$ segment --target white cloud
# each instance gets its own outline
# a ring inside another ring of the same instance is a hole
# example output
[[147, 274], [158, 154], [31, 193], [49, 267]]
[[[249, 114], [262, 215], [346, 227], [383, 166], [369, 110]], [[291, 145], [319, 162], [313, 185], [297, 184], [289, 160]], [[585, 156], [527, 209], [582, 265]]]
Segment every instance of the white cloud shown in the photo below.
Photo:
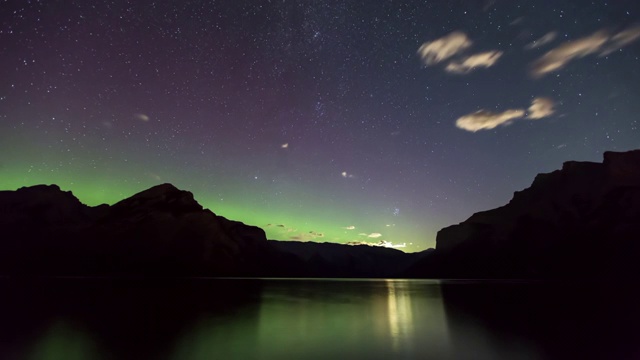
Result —
[[370, 243], [363, 241], [351, 241], [344, 244], [346, 245], [350, 245], [355, 246], [362, 245], [375, 246], [375, 244]]
[[351, 241], [346, 243], [346, 245], [358, 246], [359, 245], [365, 245], [375, 247], [397, 248], [403, 248], [407, 246], [406, 243], [398, 244], [394, 244], [391, 242], [383, 240], [378, 241], [380, 242], [375, 243], [363, 241]]
[[398, 244], [393, 244], [392, 242], [381, 240], [379, 246], [390, 248], [402, 248], [406, 247], [406, 243]]
[[557, 32], [553, 31], [546, 34], [540, 38], [533, 41], [525, 46], [525, 50], [530, 50], [534, 49], [539, 48], [551, 42], [556, 39], [557, 35]]
[[461, 52], [470, 47], [472, 43], [465, 33], [460, 31], [456, 31], [431, 42], [426, 42], [421, 45], [417, 52], [420, 56], [425, 66], [429, 66], [437, 64]]
[[349, 230], [354, 230], [356, 227], [352, 225], [350, 226], [344, 227], [344, 229]]
[[151, 118], [147, 115], [142, 113], [137, 113], [139, 114], [135, 114], [134, 117], [135, 118], [138, 120], [145, 122], [148, 122], [150, 119]]
[[473, 132], [481, 130], [486, 130], [495, 128], [501, 125], [509, 125], [513, 120], [524, 118], [533, 120], [545, 118], [555, 113], [554, 102], [552, 99], [544, 97], [535, 97], [526, 112], [522, 109], [510, 109], [500, 113], [496, 113], [483, 109], [461, 117], [456, 122], [456, 126], [461, 129]]
[[372, 234], [368, 234], [367, 237], [372, 238], [377, 238], [382, 237], [382, 234], [378, 233], [370, 233]]
[[600, 30], [588, 36], [576, 40], [564, 42], [555, 48], [549, 51], [533, 63], [532, 68], [532, 75], [536, 77], [540, 77], [560, 69], [567, 65], [572, 60], [584, 57], [591, 54], [598, 54], [601, 56], [606, 56], [640, 39], [640, 25], [636, 25], [612, 35], [609, 31], [604, 30]]
[[494, 65], [504, 52], [500, 51], [489, 51], [485, 52], [476, 54], [467, 57], [460, 61], [453, 61], [447, 65], [445, 69], [447, 72], [459, 74], [465, 74], [471, 72], [471, 71], [481, 67], [488, 68]]
[[491, 129], [501, 125], [505, 125], [511, 122], [512, 120], [524, 117], [525, 111], [521, 109], [512, 109], [499, 113], [495, 113], [485, 110], [480, 110], [470, 114], [460, 117], [456, 122], [456, 126], [461, 129], [473, 132]]
[[576, 40], [566, 42], [551, 50], [534, 62], [532, 72], [534, 76], [542, 76], [548, 73], [561, 69], [570, 61], [577, 58], [581, 58], [590, 54], [598, 52], [604, 44], [609, 40], [609, 33], [601, 30], [590, 35]]
[[602, 51], [600, 55], [605, 56], [610, 54], [632, 43], [640, 38], [640, 25], [635, 26], [630, 28], [622, 31], [618, 33], [611, 37], [609, 44]]
[[289, 144], [287, 143], [285, 143], [281, 145], [281, 148], [285, 149], [289, 147]]
[[555, 105], [552, 99], [542, 97], [538, 97], [533, 99], [532, 103], [528, 109], [528, 115], [525, 117], [528, 119], [540, 119], [551, 115], [555, 112], [554, 105]]

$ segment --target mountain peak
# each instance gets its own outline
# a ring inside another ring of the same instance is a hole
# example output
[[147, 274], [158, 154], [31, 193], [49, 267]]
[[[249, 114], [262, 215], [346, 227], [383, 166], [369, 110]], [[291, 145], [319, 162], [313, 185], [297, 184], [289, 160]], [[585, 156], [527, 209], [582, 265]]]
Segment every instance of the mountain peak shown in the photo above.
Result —
[[[605, 152], [603, 163], [570, 161], [564, 163], [562, 169], [545, 174], [539, 174], [529, 188], [516, 192], [510, 203], [495, 209], [476, 213], [464, 222], [439, 230], [436, 241], [436, 253], [441, 257], [443, 266], [439, 271], [452, 275], [464, 277], [513, 277], [589, 276], [599, 272], [620, 275], [637, 273], [636, 258], [640, 252], [637, 242], [640, 230], [640, 150], [624, 152]], [[597, 268], [603, 264], [610, 264], [606, 270]]]
[[183, 213], [203, 210], [203, 208], [194, 198], [191, 192], [178, 189], [173, 184], [165, 183], [151, 187], [115, 204], [114, 207], [119, 208], [136, 208], [140, 207], [166, 210], [170, 210], [174, 213]]
[[149, 198], [172, 194], [183, 191], [173, 185], [169, 183], [164, 183], [157, 185], [153, 186], [134, 195], [131, 197]]

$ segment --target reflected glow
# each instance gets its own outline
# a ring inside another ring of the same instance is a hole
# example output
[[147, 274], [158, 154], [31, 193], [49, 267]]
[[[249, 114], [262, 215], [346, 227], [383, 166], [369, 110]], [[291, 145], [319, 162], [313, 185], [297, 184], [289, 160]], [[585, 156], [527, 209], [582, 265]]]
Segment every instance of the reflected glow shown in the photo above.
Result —
[[95, 341], [89, 336], [90, 333], [73, 325], [68, 322], [62, 321], [57, 321], [50, 326], [47, 330], [36, 342], [33, 346], [29, 359], [42, 360], [65, 359], [65, 360], [100, 359], [104, 358], [104, 352], [100, 351], [96, 345]]
[[388, 312], [389, 330], [392, 341], [392, 346], [395, 351], [399, 350], [401, 346], [412, 346], [409, 342], [410, 337], [408, 335], [413, 332], [413, 320], [411, 306], [411, 298], [406, 289], [406, 283], [399, 282], [387, 279], [385, 282], [387, 286], [388, 294]]

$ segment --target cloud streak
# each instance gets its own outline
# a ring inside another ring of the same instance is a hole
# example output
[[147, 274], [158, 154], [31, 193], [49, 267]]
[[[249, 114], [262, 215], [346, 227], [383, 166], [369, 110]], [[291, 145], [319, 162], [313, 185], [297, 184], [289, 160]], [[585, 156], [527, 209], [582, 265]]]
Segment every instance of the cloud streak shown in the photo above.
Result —
[[555, 112], [554, 105], [555, 105], [552, 99], [548, 98], [540, 97], [536, 97], [532, 102], [532, 103], [528, 109], [528, 115], [525, 117], [528, 119], [539, 119], [547, 117], [551, 115]]
[[609, 31], [604, 30], [600, 30], [592, 34], [579, 39], [565, 42], [546, 53], [532, 64], [531, 69], [532, 76], [536, 77], [540, 77], [563, 68], [570, 62], [576, 59], [582, 58], [592, 54], [597, 54], [604, 56], [631, 44], [640, 38], [640, 26], [637, 25], [612, 35]]
[[611, 37], [610, 41], [600, 55], [605, 56], [610, 54], [640, 39], [640, 24], [630, 28], [622, 31], [618, 33]]
[[391, 242], [383, 240], [378, 241], [380, 242], [374, 243], [363, 241], [355, 241], [347, 242], [346, 245], [356, 246], [361, 245], [363, 245], [375, 247], [398, 248], [404, 248], [406, 247], [406, 243], [398, 244], [394, 244]]
[[429, 66], [437, 64], [452, 57], [453, 56], [462, 52], [472, 45], [472, 41], [468, 38], [466, 34], [460, 31], [456, 31], [434, 41], [422, 43], [417, 52], [420, 56], [425, 66]]
[[453, 61], [449, 63], [445, 69], [448, 72], [458, 74], [465, 74], [470, 72], [478, 68], [488, 68], [494, 65], [497, 61], [504, 53], [501, 51], [488, 51], [469, 56], [465, 58], [460, 61]]
[[557, 32], [553, 31], [546, 34], [540, 38], [533, 41], [525, 46], [525, 50], [530, 50], [539, 48], [551, 42], [556, 39], [557, 35]]
[[456, 126], [461, 129], [473, 132], [476, 132], [480, 130], [487, 130], [495, 128], [501, 125], [505, 125], [511, 122], [512, 120], [524, 117], [525, 111], [521, 109], [510, 109], [503, 112], [497, 113], [482, 109], [470, 114], [460, 117], [456, 122]]
[[509, 109], [502, 112], [493, 112], [482, 109], [470, 114], [458, 118], [456, 122], [456, 126], [461, 129], [472, 132], [476, 132], [482, 130], [490, 130], [502, 125], [505, 126], [518, 119], [524, 118], [534, 120], [545, 118], [555, 113], [554, 104], [553, 99], [542, 97], [535, 97], [526, 112], [524, 109]]

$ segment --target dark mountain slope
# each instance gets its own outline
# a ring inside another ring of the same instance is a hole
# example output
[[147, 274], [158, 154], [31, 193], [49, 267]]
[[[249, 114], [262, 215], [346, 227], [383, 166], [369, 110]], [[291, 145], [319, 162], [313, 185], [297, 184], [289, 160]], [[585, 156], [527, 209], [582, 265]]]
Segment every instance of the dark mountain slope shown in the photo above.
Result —
[[640, 270], [640, 150], [621, 153], [605, 152], [603, 163], [579, 162], [566, 162], [561, 169], [548, 174], [539, 174], [529, 188], [515, 193], [513, 199], [506, 205], [496, 209], [477, 213], [462, 223], [445, 228], [438, 232], [436, 250], [433, 257], [414, 266], [405, 274], [413, 276], [472, 278], [542, 278], [636, 276]]
[[40, 186], [0, 192], [0, 226], [4, 233], [2, 245], [5, 249], [0, 256], [0, 268], [6, 273], [22, 273], [78, 275], [152, 274], [157, 275], [251, 275], [259, 270], [259, 255], [270, 250], [263, 231], [259, 228], [228, 220], [202, 208], [189, 192], [179, 190], [167, 183], [149, 189], [111, 206], [89, 207], [80, 203], [70, 192], [63, 192], [56, 186]]
[[131, 276], [240, 276], [331, 277], [387, 277], [395, 275], [417, 256], [395, 250], [360, 246], [307, 243], [283, 243], [267, 240], [262, 229], [218, 216], [195, 201], [191, 192], [179, 190], [168, 183], [151, 188], [110, 206], [89, 207], [83, 204], [69, 192], [62, 191], [55, 185], [48, 186], [42, 185], [11, 191], [0, 191], [0, 274], [22, 275]]
[[283, 252], [293, 254], [303, 261], [307, 270], [311, 276], [324, 277], [392, 277], [397, 276], [403, 272], [411, 265], [418, 260], [427, 257], [434, 249], [427, 250], [419, 253], [405, 253], [395, 249], [364, 245], [353, 246], [330, 243], [300, 242], [292, 241], [271, 241], [274, 247]]

